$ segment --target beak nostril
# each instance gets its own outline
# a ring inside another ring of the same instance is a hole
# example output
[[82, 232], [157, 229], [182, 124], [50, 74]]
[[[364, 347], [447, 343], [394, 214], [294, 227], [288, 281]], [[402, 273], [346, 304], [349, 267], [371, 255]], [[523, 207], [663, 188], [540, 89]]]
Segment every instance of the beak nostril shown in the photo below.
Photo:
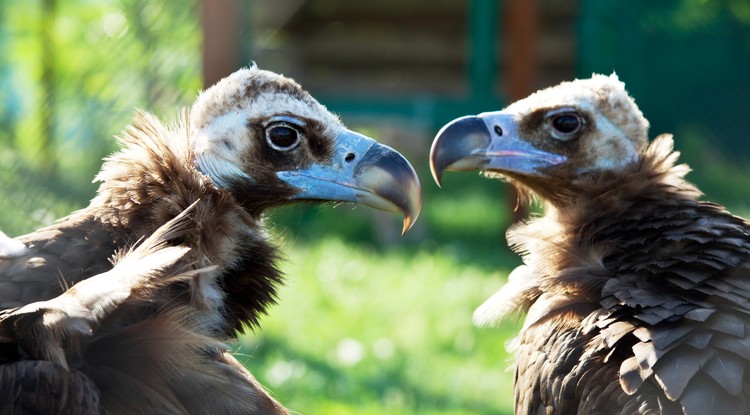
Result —
[[494, 128], [495, 133], [499, 136], [501, 136], [503, 135], [503, 131], [501, 127], [499, 125], [495, 125]]
[[348, 162], [350, 162], [354, 160], [356, 156], [355, 155], [354, 153], [348, 153], [345, 157], [345, 161]]

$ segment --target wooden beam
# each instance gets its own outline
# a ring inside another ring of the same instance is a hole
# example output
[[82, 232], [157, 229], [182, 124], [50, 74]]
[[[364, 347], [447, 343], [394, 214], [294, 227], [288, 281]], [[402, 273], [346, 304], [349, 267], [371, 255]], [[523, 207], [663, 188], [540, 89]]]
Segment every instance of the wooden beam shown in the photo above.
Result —
[[211, 86], [219, 80], [235, 71], [241, 66], [240, 41], [241, 6], [239, 0], [200, 0], [203, 37], [202, 57], [203, 65], [203, 87]]
[[505, 25], [505, 50], [504, 58], [507, 70], [505, 76], [508, 98], [513, 101], [524, 98], [535, 91], [538, 74], [537, 46], [538, 42], [538, 21], [536, 0], [506, 0]]
[[[505, 85], [509, 101], [512, 102], [525, 97], [532, 93], [536, 88], [538, 72], [537, 46], [538, 42], [538, 17], [536, 0], [505, 0], [504, 53], [503, 59], [506, 64]], [[519, 195], [517, 189], [510, 187], [509, 197], [514, 207], [512, 218], [513, 222], [520, 221], [528, 215], [525, 208], [517, 203]]]

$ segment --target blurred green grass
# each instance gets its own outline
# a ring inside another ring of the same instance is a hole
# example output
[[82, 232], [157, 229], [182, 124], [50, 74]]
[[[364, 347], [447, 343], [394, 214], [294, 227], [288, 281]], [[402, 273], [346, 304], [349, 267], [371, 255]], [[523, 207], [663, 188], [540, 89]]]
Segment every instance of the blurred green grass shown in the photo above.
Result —
[[479, 328], [472, 325], [472, 311], [503, 285], [506, 274], [521, 261], [507, 247], [504, 237], [510, 214], [503, 199], [508, 186], [480, 178], [475, 174], [447, 176], [443, 186], [454, 191], [439, 191], [423, 166], [416, 166], [423, 181], [424, 208], [417, 224], [404, 238], [399, 237], [400, 223], [398, 216], [349, 205], [284, 208], [271, 212], [269, 224], [282, 242], [287, 285], [279, 292], [280, 301], [261, 322], [262, 330], [242, 336], [237, 353], [263, 384], [289, 408], [303, 414], [513, 414], [511, 360], [503, 345], [516, 333], [520, 323], [511, 319], [499, 327]]
[[296, 243], [286, 249], [288, 259], [284, 267], [288, 280], [280, 295], [281, 301], [263, 321], [262, 332], [242, 336], [237, 353], [264, 385], [290, 409], [307, 414], [482, 414], [512, 413], [512, 374], [506, 370], [511, 359], [504, 349], [504, 341], [517, 331], [517, 323], [510, 321], [497, 328], [476, 328], [471, 323], [472, 310], [500, 286], [508, 269], [502, 267], [492, 271], [466, 263], [445, 248], [416, 252], [394, 248], [383, 251], [347, 243], [332, 235], [312, 243]]

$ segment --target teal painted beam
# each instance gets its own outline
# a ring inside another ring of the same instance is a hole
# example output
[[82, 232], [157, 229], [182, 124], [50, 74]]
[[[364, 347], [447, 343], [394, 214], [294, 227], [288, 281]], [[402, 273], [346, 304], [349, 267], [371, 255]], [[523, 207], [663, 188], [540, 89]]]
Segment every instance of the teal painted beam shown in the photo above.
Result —
[[470, 0], [468, 17], [469, 59], [468, 66], [470, 94], [475, 97], [490, 97], [494, 95], [494, 82], [496, 70], [496, 35], [498, 15], [498, 0]]

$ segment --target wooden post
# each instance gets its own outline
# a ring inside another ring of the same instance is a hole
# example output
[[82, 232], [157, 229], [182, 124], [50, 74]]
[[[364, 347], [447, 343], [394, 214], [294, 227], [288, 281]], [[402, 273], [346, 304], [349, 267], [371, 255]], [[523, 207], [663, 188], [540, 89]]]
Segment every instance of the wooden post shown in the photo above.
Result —
[[[537, 44], [538, 40], [538, 17], [536, 0], [505, 0], [504, 47], [505, 53], [503, 57], [507, 68], [505, 78], [508, 97], [511, 102], [525, 97], [535, 91], [538, 74]], [[522, 205], [515, 207], [518, 197], [518, 190], [511, 186], [510, 198], [514, 206], [512, 219], [514, 223], [526, 217], [526, 212]]]
[[508, 88], [509, 98], [514, 101], [525, 97], [534, 92], [538, 75], [537, 42], [538, 42], [537, 11], [536, 0], [506, 0], [505, 26], [506, 30], [505, 37], [505, 54], [504, 58], [507, 63], [507, 71], [506, 78]]
[[201, 0], [201, 11], [203, 38], [202, 58], [203, 62], [203, 83], [204, 87], [210, 86], [235, 71], [242, 65], [240, 55], [240, 28], [242, 8], [238, 0]]

